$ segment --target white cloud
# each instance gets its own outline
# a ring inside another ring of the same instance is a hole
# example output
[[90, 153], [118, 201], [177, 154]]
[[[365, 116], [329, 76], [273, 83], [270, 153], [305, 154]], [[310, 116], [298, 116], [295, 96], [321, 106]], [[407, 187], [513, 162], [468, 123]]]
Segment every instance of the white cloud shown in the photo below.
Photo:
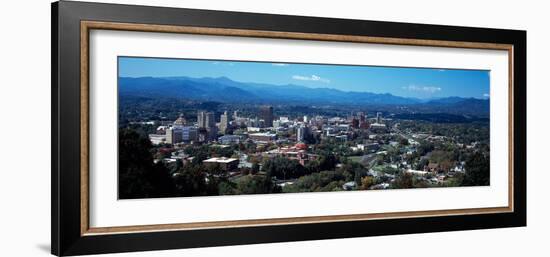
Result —
[[490, 94], [489, 93], [485, 93], [484, 92], [483, 97], [488, 98], [490, 97]]
[[289, 66], [289, 64], [283, 63], [272, 63], [272, 66], [276, 66], [281, 67]]
[[292, 76], [292, 79], [298, 80], [309, 81], [315, 81], [325, 83], [330, 83], [330, 80], [316, 75], [305, 76], [301, 75], [296, 75]]
[[442, 89], [441, 87], [429, 86], [424, 86], [410, 85], [406, 87], [402, 87], [402, 89], [410, 91], [423, 92], [432, 94], [441, 91]]

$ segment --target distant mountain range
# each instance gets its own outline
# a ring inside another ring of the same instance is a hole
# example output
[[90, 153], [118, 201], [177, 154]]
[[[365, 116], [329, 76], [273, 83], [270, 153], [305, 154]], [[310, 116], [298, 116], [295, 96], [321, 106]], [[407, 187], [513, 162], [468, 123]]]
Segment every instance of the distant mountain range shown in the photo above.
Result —
[[478, 113], [489, 113], [489, 100], [471, 98], [451, 97], [427, 100], [423, 99], [396, 96], [388, 93], [380, 94], [365, 92], [350, 92], [326, 88], [312, 88], [296, 85], [277, 85], [254, 83], [246, 83], [234, 81], [226, 77], [212, 78], [170, 77], [157, 78], [153, 77], [141, 77], [137, 78], [119, 77], [119, 94], [122, 96], [126, 95], [153, 98], [164, 97], [232, 103], [268, 103], [272, 104], [283, 103], [329, 105], [357, 105], [361, 106], [378, 105], [399, 105], [414, 106], [418, 108], [440, 108], [452, 110], [458, 108], [472, 111]]

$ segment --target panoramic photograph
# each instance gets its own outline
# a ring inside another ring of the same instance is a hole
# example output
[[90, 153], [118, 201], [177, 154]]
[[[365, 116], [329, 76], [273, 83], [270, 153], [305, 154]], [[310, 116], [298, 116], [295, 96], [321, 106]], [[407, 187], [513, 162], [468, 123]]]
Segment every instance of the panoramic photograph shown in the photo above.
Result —
[[490, 71], [434, 68], [385, 67], [377, 66], [212, 60], [135, 57], [118, 57], [118, 199], [129, 199], [287, 193], [406, 189], [421, 190], [428, 188], [485, 186], [490, 185]]

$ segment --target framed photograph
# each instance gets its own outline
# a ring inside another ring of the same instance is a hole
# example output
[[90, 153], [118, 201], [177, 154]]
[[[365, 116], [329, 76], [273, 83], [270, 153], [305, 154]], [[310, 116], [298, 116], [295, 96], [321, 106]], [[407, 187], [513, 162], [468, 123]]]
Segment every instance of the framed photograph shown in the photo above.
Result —
[[52, 254], [74, 255], [368, 236], [526, 226], [526, 31], [323, 18], [61, 1], [52, 4]]

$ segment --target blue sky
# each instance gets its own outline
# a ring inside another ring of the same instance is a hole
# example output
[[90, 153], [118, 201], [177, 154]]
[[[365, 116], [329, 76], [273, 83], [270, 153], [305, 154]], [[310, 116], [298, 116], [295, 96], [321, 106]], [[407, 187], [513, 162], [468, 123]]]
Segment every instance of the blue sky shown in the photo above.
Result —
[[316, 88], [332, 88], [347, 91], [382, 93], [388, 93], [399, 96], [422, 98], [447, 97], [452, 96], [482, 98], [489, 98], [489, 82], [490, 72], [485, 70], [463, 70], [424, 68], [413, 68], [391, 67], [306, 64], [232, 61], [202, 60], [125, 57], [119, 57], [119, 76], [126, 77], [162, 77], [183, 76], [199, 78], [204, 77], [220, 77], [224, 76], [236, 81], [262, 83], [281, 85], [293, 84]]

